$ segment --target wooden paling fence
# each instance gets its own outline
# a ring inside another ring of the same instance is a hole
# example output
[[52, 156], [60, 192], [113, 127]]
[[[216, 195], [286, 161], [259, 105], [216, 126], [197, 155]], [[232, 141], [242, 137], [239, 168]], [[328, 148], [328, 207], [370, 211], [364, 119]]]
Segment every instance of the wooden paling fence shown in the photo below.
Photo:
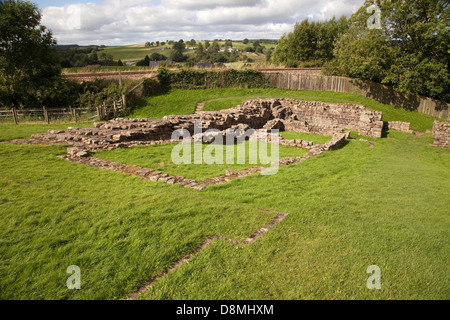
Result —
[[390, 87], [370, 81], [337, 76], [331, 76], [307, 74], [284, 72], [264, 72], [265, 76], [265, 87], [275, 87], [286, 90], [325, 91], [343, 92], [359, 94], [383, 103], [388, 104], [408, 110], [413, 110], [439, 118], [450, 120], [450, 104], [425, 97], [409, 93], [399, 93]]
[[11, 119], [15, 124], [19, 124], [19, 120], [28, 119], [41, 119], [49, 124], [51, 119], [64, 117], [68, 117], [72, 118], [74, 122], [77, 122], [82, 115], [90, 113], [88, 108], [70, 108], [56, 108], [48, 109], [44, 108], [40, 109], [19, 109], [15, 108], [8, 110], [0, 110], [0, 119], [4, 120], [4, 119], [8, 120]]
[[93, 116], [87, 118], [91, 120], [94, 119], [102, 120], [117, 116], [120, 112], [124, 110], [126, 105], [125, 96], [123, 96], [121, 101], [116, 101], [109, 105], [104, 103], [101, 105], [96, 107], [96, 111], [89, 108], [54, 108], [48, 109], [44, 107], [40, 109], [19, 109], [15, 108], [7, 110], [0, 110], [0, 120], [12, 120], [16, 125], [19, 121], [27, 120], [27, 119], [32, 121], [38, 119], [48, 123], [53, 119], [59, 119], [65, 117], [70, 117], [74, 122], [78, 122], [83, 116], [85, 117], [91, 113]]

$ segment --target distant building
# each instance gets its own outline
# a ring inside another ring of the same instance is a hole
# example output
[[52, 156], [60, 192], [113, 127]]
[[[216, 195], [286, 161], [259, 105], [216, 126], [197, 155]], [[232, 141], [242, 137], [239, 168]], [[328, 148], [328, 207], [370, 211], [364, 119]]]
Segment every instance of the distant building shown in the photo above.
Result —
[[137, 60], [135, 61], [127, 61], [125, 62], [125, 66], [131, 66], [137, 63], [139, 61]]
[[197, 65], [198, 68], [201, 69], [212, 68], [212, 63], [210, 62], [199, 62]]
[[169, 66], [172, 64], [172, 60], [162, 60], [160, 61], [150, 61], [149, 64], [150, 67], [157, 67], [162, 64], [166, 64], [164, 65]]
[[220, 52], [233, 52], [238, 50], [237, 48], [228, 46], [224, 46], [226, 47], [222, 47], [219, 51]]

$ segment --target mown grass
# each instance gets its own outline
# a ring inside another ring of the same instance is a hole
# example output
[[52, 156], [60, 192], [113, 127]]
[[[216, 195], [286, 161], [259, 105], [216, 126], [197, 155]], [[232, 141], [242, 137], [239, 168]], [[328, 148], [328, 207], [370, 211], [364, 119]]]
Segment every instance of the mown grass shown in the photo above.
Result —
[[326, 143], [330, 141], [332, 137], [328, 136], [323, 136], [315, 134], [306, 133], [294, 132], [290, 132], [284, 131], [286, 132], [280, 132], [280, 133], [284, 139], [289, 140], [300, 139], [308, 141], [312, 141], [315, 144], [322, 144]]
[[6, 141], [16, 139], [28, 139], [32, 134], [48, 132], [46, 131], [50, 130], [63, 130], [69, 127], [78, 127], [83, 128], [88, 127], [92, 127], [93, 122], [80, 122], [76, 123], [47, 124], [0, 124], [0, 141]]
[[[119, 299], [124, 298], [202, 243], [205, 237], [215, 234], [242, 240], [272, 219], [276, 213], [258, 210], [262, 208], [290, 213], [288, 217], [251, 245], [239, 246], [217, 240], [171, 274], [162, 278], [140, 298], [145, 299], [448, 299], [450, 295], [449, 271], [450, 231], [449, 193], [450, 187], [450, 150], [430, 146], [433, 140], [429, 133], [419, 137], [409, 133], [387, 132], [385, 138], [365, 138], [376, 143], [372, 149], [353, 132], [346, 145], [295, 165], [283, 167], [273, 176], [252, 175], [220, 186], [210, 186], [200, 191], [148, 181], [65, 161], [56, 157], [66, 151], [61, 146], [28, 146], [0, 145], [0, 280], [0, 299]], [[42, 129], [34, 126], [17, 131], [21, 125], [2, 126], [0, 140], [24, 137]], [[368, 265], [378, 265], [381, 270], [381, 290], [369, 290], [366, 286]], [[68, 290], [66, 268], [77, 264], [81, 269], [81, 290]], [[395, 120], [407, 121], [408, 114], [417, 127], [428, 128], [429, 119], [419, 114], [398, 112]], [[309, 93], [328, 100], [345, 99], [331, 93]], [[206, 97], [208, 91], [185, 96], [187, 102]], [[172, 92], [159, 102], [169, 107], [177, 93]], [[138, 157], [133, 148], [120, 150], [126, 158]], [[227, 92], [217, 90], [210, 99], [226, 97]], [[54, 127], [44, 125], [42, 131]], [[397, 109], [384, 107], [394, 113]]]
[[[309, 152], [308, 150], [297, 148], [284, 146], [280, 146], [278, 155], [272, 148], [272, 144], [254, 142], [257, 146], [255, 158], [256, 162], [250, 160], [250, 141], [245, 141], [245, 163], [239, 165], [237, 161], [240, 148], [236, 145], [229, 146], [225, 145], [217, 145], [217, 151], [222, 151], [222, 156], [217, 157], [223, 164], [217, 163], [213, 165], [208, 164], [206, 159], [210, 154], [213, 161], [215, 156], [215, 151], [212, 149], [213, 145], [202, 144], [196, 145], [201, 147], [201, 164], [194, 164], [195, 158], [195, 150], [194, 143], [185, 146], [191, 149], [190, 163], [184, 163], [176, 164], [172, 158], [172, 151], [176, 145], [174, 144], [168, 144], [153, 146], [141, 146], [128, 149], [117, 149], [109, 151], [96, 152], [95, 156], [99, 158], [118, 162], [131, 165], [136, 165], [146, 168], [150, 168], [175, 176], [181, 176], [199, 181], [209, 178], [220, 176], [225, 174], [226, 170], [238, 171], [255, 166], [273, 166], [259, 156], [261, 146], [265, 148], [268, 160], [273, 161], [287, 157], [302, 156]], [[233, 153], [234, 157], [227, 157], [227, 148], [233, 148]], [[182, 157], [187, 149], [180, 152], [176, 155]]]
[[256, 89], [228, 88], [224, 89], [183, 90], [173, 90], [166, 94], [152, 96], [141, 100], [139, 104], [132, 113], [130, 117], [160, 118], [167, 115], [176, 114], [190, 114], [194, 112], [197, 104], [201, 102], [206, 102], [203, 111], [216, 111], [233, 107], [240, 104], [245, 100], [257, 98], [290, 98], [302, 100], [312, 100], [333, 103], [350, 103], [363, 105], [371, 109], [383, 112], [383, 121], [403, 121], [411, 123], [411, 129], [423, 132], [431, 129], [434, 121], [439, 119], [414, 111], [410, 111], [392, 106], [383, 104], [373, 100], [356, 94], [321, 91], [290, 91], [278, 89]]
[[[2, 227], [0, 231], [0, 299], [103, 299], [124, 298], [151, 278], [162, 272], [202, 242], [205, 237], [215, 234], [219, 234], [242, 241], [261, 225], [268, 222], [274, 215], [245, 205], [237, 205], [189, 197], [172, 193], [158, 194], [169, 189], [164, 183], [149, 183], [139, 179], [68, 162], [55, 157], [65, 151], [63, 147], [47, 146], [22, 146], [0, 145], [0, 161], [2, 168], [0, 175], [0, 218]], [[81, 267], [81, 290], [68, 290], [66, 286], [67, 275], [66, 270], [71, 264]], [[182, 188], [176, 187], [169, 190], [181, 191]]]
[[[141, 299], [448, 299], [450, 292], [448, 273], [450, 222], [449, 202], [450, 178], [450, 150], [438, 149], [428, 145], [432, 138], [427, 134], [420, 138], [411, 134], [391, 132], [386, 139], [376, 139], [376, 146], [372, 149], [364, 142], [352, 140], [343, 148], [280, 170], [278, 174], [270, 177], [254, 176], [234, 181], [230, 184], [207, 188], [202, 195], [206, 197], [268, 207], [290, 213], [286, 219], [255, 243], [247, 246], [239, 246], [217, 241], [169, 276], [160, 280]], [[366, 271], [369, 265], [378, 265], [381, 270], [381, 290], [370, 290], [365, 286], [369, 275]]]

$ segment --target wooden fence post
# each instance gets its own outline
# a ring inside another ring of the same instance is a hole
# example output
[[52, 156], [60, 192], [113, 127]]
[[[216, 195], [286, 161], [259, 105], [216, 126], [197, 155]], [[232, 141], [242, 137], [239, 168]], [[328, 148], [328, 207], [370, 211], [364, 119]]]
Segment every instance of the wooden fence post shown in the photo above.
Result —
[[99, 122], [101, 119], [100, 110], [99, 106], [96, 106], [97, 111], [97, 115]]
[[77, 120], [77, 111], [75, 107], [73, 110], [72, 108], [73, 116], [76, 124]]
[[50, 123], [49, 120], [48, 113], [45, 107], [43, 107], [44, 118], [48, 125]]
[[12, 109], [12, 113], [13, 119], [15, 124], [18, 124], [18, 120], [17, 116], [16, 109], [14, 106]]
[[125, 94], [122, 94], [122, 106], [123, 110], [126, 110], [126, 99]]
[[117, 116], [117, 112], [116, 101], [114, 101], [113, 104], [113, 108], [114, 118], [118, 117]]

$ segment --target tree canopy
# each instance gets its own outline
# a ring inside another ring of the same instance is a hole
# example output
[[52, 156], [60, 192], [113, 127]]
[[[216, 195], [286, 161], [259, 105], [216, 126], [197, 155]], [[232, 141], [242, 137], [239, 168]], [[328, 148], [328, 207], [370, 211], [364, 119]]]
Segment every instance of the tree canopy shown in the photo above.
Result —
[[381, 29], [368, 29], [367, 20], [371, 14], [367, 9], [373, 2], [368, 0], [352, 17], [350, 29], [337, 40], [334, 51], [335, 59], [324, 66], [324, 73], [347, 76], [371, 80], [391, 86], [401, 92], [411, 92], [450, 102], [450, 84], [448, 74], [448, 65], [450, 44], [449, 25], [449, 2], [441, 0], [392, 0], [378, 2], [381, 12]]
[[334, 42], [339, 35], [348, 30], [348, 19], [343, 15], [338, 21], [334, 17], [330, 20], [322, 22], [311, 22], [307, 19], [295, 25], [293, 32], [284, 35], [279, 39], [278, 44], [272, 56], [272, 62], [276, 64], [282, 63], [291, 67], [295, 67], [302, 64], [302, 62], [308, 62], [315, 61], [318, 66], [324, 62], [330, 60], [333, 56]]
[[44, 26], [40, 25], [41, 14], [36, 5], [28, 1], [16, 0], [7, 0], [0, 3], [0, 104], [9, 108], [16, 107], [42, 105], [56, 95], [62, 82], [60, 64], [55, 48], [56, 41], [52, 38], [52, 33]]

